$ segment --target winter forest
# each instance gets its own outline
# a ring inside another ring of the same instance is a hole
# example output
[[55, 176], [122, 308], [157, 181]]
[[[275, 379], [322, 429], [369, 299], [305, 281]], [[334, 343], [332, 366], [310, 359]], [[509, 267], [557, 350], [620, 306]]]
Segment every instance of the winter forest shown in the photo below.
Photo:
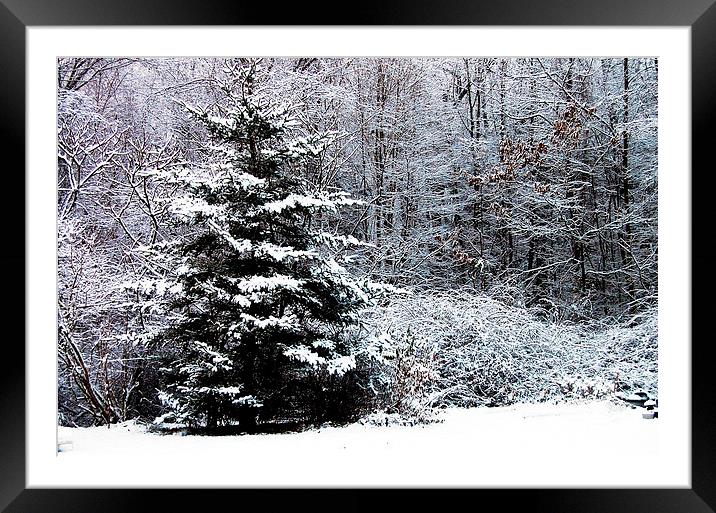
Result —
[[545, 403], [568, 404], [585, 400], [651, 402], [657, 398], [657, 59], [642, 58], [61, 58], [57, 62], [58, 423], [66, 427], [90, 427], [136, 420], [159, 432], [230, 434], [279, 432], [353, 423], [413, 425], [431, 423], [442, 410]]

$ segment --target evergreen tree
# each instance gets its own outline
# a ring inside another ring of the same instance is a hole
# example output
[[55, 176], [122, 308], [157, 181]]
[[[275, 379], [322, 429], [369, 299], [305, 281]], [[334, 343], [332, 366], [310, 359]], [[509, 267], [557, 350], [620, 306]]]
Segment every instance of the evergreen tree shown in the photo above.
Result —
[[300, 128], [291, 106], [275, 102], [259, 87], [260, 61], [228, 68], [230, 79], [222, 87], [228, 101], [219, 113], [186, 106], [191, 116], [202, 123], [211, 136], [209, 163], [199, 169], [178, 169], [153, 173], [184, 188], [186, 193], [169, 206], [185, 228], [181, 237], [142, 248], [155, 262], [170, 270], [171, 279], [152, 282], [148, 287], [173, 319], [156, 337], [172, 357], [164, 369], [166, 385], [159, 396], [181, 422], [212, 427], [237, 420], [244, 431], [254, 430], [258, 415], [276, 414], [302, 400], [301, 388], [309, 375], [340, 376], [356, 368], [356, 356], [346, 330], [359, 324], [358, 312], [385, 288], [353, 278], [342, 265], [340, 249], [360, 243], [353, 237], [333, 234], [321, 226], [321, 213], [357, 203], [341, 190], [312, 191], [296, 172], [316, 160], [336, 136], [328, 133], [297, 136]]

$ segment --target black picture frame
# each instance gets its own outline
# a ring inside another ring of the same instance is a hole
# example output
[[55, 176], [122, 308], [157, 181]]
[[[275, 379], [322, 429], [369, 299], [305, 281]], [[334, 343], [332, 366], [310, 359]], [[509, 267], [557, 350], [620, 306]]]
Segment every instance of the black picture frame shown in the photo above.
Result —
[[629, 489], [377, 490], [231, 490], [25, 489], [25, 370], [24, 341], [25, 295], [25, 223], [18, 220], [18, 212], [25, 212], [24, 154], [25, 102], [25, 29], [32, 26], [61, 25], [247, 25], [259, 24], [350, 25], [635, 25], [686, 26], [691, 28], [692, 112], [692, 234], [701, 224], [708, 234], [709, 165], [712, 160], [709, 127], [716, 108], [716, 11], [715, 0], [601, 0], [508, 0], [501, 2], [443, 0], [439, 2], [398, 0], [368, 0], [344, 7], [345, 13], [337, 11], [338, 3], [296, 3], [280, 7], [268, 2], [223, 1], [129, 0], [110, 2], [106, 0], [0, 0], [0, 83], [2, 87], [2, 133], [0, 137], [5, 174], [2, 181], [8, 193], [0, 204], [2, 231], [6, 245], [0, 256], [5, 285], [4, 326], [4, 363], [0, 379], [0, 510], [9, 513], [47, 512], [100, 513], [156, 510], [173, 511], [199, 511], [216, 507], [289, 507], [293, 510], [338, 509], [362, 510], [381, 509], [388, 499], [398, 501], [402, 509], [436, 507], [449, 510], [460, 504], [487, 507], [487, 503], [498, 503], [501, 510], [565, 512], [678, 512], [703, 513], [716, 510], [716, 434], [712, 399], [715, 389], [710, 377], [709, 338], [706, 324], [713, 301], [706, 298], [714, 279], [708, 262], [708, 237], [692, 238], [692, 294], [692, 420], [692, 489]]

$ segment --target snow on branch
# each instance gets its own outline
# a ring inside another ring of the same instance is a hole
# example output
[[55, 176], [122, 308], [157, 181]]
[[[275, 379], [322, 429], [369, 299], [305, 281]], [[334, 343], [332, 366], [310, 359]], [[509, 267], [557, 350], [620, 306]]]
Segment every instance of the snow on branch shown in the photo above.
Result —
[[270, 328], [277, 328], [285, 330], [296, 331], [301, 330], [301, 325], [296, 316], [291, 314], [280, 317], [270, 316], [261, 318], [242, 312], [240, 315], [241, 319], [257, 328], [263, 329]]
[[268, 277], [264, 276], [254, 276], [237, 280], [233, 280], [236, 284], [237, 288], [242, 291], [248, 293], [259, 291], [273, 291], [280, 288], [282, 289], [297, 290], [305, 283], [303, 280], [298, 280], [282, 274], [277, 274]]
[[322, 369], [332, 375], [342, 375], [351, 370], [356, 369], [356, 360], [354, 355], [340, 356], [333, 358], [322, 357], [308, 347], [302, 346], [289, 348], [284, 351], [284, 355], [295, 360], [308, 365], [316, 369]]
[[268, 203], [262, 206], [260, 211], [264, 211], [276, 213], [280, 213], [285, 210], [300, 207], [311, 209], [327, 208], [336, 211], [338, 206], [346, 206], [363, 204], [364, 202], [349, 197], [347, 193], [342, 191], [333, 193], [325, 193], [314, 196], [295, 194], [289, 194], [286, 198]]

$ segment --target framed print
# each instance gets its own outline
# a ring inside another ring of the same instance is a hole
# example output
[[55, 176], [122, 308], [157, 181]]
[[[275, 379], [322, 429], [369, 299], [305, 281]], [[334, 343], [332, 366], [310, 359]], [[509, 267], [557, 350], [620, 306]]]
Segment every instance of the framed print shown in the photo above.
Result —
[[439, 5], [395, 2], [361, 6], [349, 20], [319, 8], [210, 4], [63, 2], [4, 0], [1, 8], [5, 105], [2, 144], [8, 163], [5, 226], [7, 280], [23, 280], [24, 301], [7, 301], [7, 327], [24, 311], [23, 336], [8, 336], [2, 398], [2, 511], [113, 511], [244, 506], [376, 508], [391, 499], [408, 508], [488, 500], [508, 509], [558, 511], [713, 511], [716, 505], [708, 331], [694, 329], [708, 319], [710, 276], [702, 247], [708, 240], [706, 161], [713, 100], [716, 9], [709, 1], [604, 3], [512, 2], [499, 8], [453, 2]]

